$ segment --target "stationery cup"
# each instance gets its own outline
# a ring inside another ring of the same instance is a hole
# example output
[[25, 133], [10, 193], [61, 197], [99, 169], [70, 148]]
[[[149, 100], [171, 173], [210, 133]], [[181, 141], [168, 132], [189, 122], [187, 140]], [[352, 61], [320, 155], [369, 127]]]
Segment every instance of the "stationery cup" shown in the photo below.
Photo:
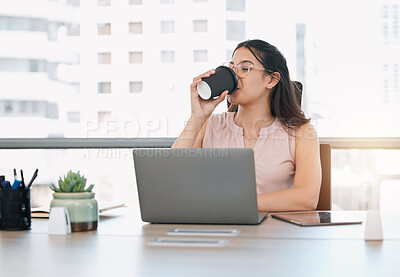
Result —
[[19, 230], [29, 230], [31, 227], [31, 212], [30, 193], [30, 189], [0, 189], [0, 230], [8, 230], [12, 231]]
[[198, 93], [201, 98], [205, 100], [212, 99], [216, 97], [221, 95], [223, 91], [228, 90], [228, 94], [232, 94], [236, 90], [238, 82], [238, 79], [234, 71], [230, 68], [226, 66], [220, 66], [216, 68], [215, 73], [206, 78], [203, 78], [201, 82], [197, 86]]

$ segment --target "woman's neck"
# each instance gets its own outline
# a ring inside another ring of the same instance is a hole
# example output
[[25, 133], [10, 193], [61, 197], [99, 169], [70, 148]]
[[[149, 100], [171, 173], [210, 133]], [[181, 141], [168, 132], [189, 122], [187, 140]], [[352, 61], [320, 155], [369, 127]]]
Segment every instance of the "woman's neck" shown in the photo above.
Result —
[[270, 126], [274, 122], [274, 118], [271, 113], [270, 103], [270, 98], [266, 101], [263, 99], [258, 99], [260, 100], [255, 102], [251, 105], [240, 105], [236, 114], [235, 115], [234, 120], [237, 125], [243, 128], [244, 135], [250, 138], [256, 138], [259, 136], [261, 129]]
[[243, 128], [246, 136], [251, 138], [258, 137], [261, 129], [269, 126], [274, 122], [274, 118], [271, 113], [269, 107], [247, 107], [239, 106], [238, 111], [235, 115], [234, 120], [235, 118], [235, 123], [239, 126]]

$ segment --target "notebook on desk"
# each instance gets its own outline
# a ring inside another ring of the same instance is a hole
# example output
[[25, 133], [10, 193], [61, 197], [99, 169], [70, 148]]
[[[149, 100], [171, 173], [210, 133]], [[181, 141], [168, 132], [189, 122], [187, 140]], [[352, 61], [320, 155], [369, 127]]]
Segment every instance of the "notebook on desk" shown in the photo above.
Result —
[[[49, 218], [50, 214], [50, 206], [43, 206], [39, 207], [31, 208], [31, 218]], [[99, 202], [98, 204], [99, 214], [101, 214], [110, 210], [118, 208], [126, 207], [127, 206], [123, 203], [105, 202]]]
[[217, 224], [258, 224], [264, 220], [268, 213], [258, 213], [253, 149], [156, 149], [133, 149], [133, 155], [138, 193], [142, 220], [146, 222], [159, 223]]

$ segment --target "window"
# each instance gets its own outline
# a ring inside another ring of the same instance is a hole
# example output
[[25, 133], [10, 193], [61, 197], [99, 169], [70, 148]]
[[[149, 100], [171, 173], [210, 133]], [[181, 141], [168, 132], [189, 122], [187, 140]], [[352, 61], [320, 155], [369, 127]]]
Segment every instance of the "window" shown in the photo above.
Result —
[[58, 119], [59, 115], [57, 114], [59, 113], [58, 108], [58, 104], [56, 103], [46, 103], [46, 110], [45, 117], [49, 119]]
[[72, 61], [74, 64], [78, 64], [79, 66], [80, 62], [80, 54], [79, 53], [75, 55], [75, 59]]
[[80, 5], [80, 0], [66, 0], [66, 4], [77, 7], [81, 6]]
[[100, 7], [107, 6], [111, 6], [111, 0], [97, 0], [98, 6]]
[[394, 5], [382, 5], [381, 10], [381, 26], [382, 30], [381, 31], [383, 35], [383, 41], [384, 45], [400, 45], [400, 36], [399, 32], [400, 28], [400, 5], [392, 4]]
[[81, 119], [80, 118], [80, 112], [78, 111], [70, 111], [72, 112], [67, 112], [67, 118], [68, 122], [73, 123], [80, 123]]
[[173, 21], [161, 21], [161, 33], [174, 33], [175, 31], [175, 22]]
[[49, 60], [46, 64], [45, 69], [46, 74], [47, 72], [47, 77], [50, 79], [48, 80], [59, 81], [58, 74], [58, 70], [59, 62], [49, 62]]
[[193, 61], [196, 62], [207, 62], [208, 60], [208, 51], [206, 50], [194, 50], [193, 53]]
[[106, 123], [112, 120], [112, 113], [109, 111], [99, 111], [98, 114], [98, 123]]
[[44, 60], [20, 59], [8, 58], [4, 59], [0, 58], [0, 73], [1, 71], [8, 72], [44, 72], [47, 70], [48, 66]]
[[47, 22], [46, 27], [46, 31], [48, 40], [52, 41], [56, 41], [58, 40], [59, 30], [60, 27], [64, 25], [63, 24], [58, 22]]
[[226, 10], [229, 11], [239, 11], [244, 12], [245, 10], [245, 6], [246, 0], [226, 0]]
[[80, 92], [80, 83], [78, 82], [73, 82], [71, 83], [70, 84], [70, 85], [73, 91], [77, 94], [81, 93]]
[[103, 94], [107, 94], [111, 93], [111, 82], [99, 82], [98, 85], [98, 93]]
[[47, 22], [45, 19], [41, 18], [34, 18], [26, 17], [12, 16], [14, 17], [8, 16], [0, 16], [0, 30], [17, 31], [23, 31], [42, 32], [46, 32], [47, 30]]
[[4, 113], [7, 115], [13, 114], [14, 112], [14, 102], [12, 101], [5, 101], [4, 104]]
[[193, 32], [197, 33], [200, 32], [207, 32], [207, 20], [194, 20], [193, 23]]
[[29, 102], [27, 101], [20, 101], [19, 104], [19, 113], [24, 114], [28, 112], [28, 108]]
[[143, 32], [143, 23], [141, 22], [133, 22], [129, 23], [129, 33], [132, 34], [142, 34]]
[[306, 65], [305, 54], [306, 44], [305, 46], [306, 39], [305, 34], [306, 36], [306, 25], [301, 23], [297, 23], [299, 24], [296, 24], [296, 58], [297, 62], [296, 69], [296, 75], [298, 80], [304, 80], [305, 78], [306, 73], [305, 69]]
[[161, 54], [161, 63], [174, 63], [175, 61], [175, 52], [173, 51], [162, 51]]
[[66, 25], [67, 29], [67, 36], [79, 36], [80, 34], [80, 25], [78, 24], [68, 24]]
[[129, 92], [132, 93], [139, 93], [143, 92], [143, 82], [141, 81], [137, 81], [133, 82], [129, 82]]
[[386, 104], [400, 104], [400, 89], [399, 85], [400, 81], [400, 62], [395, 64], [394, 63], [386, 64], [383, 65], [383, 71], [385, 78], [383, 81], [383, 103]]
[[142, 5], [143, 4], [143, 0], [129, 0], [129, 5]]
[[[160, 1], [127, 0], [117, 1], [91, 1], [92, 9], [71, 7], [71, 3], [79, 5], [80, 0], [66, 0], [64, 5], [54, 2], [43, 6], [40, 13], [34, 17], [22, 8], [19, 12], [10, 11], [7, 5], [13, 0], [2, 0], [0, 9], [8, 12], [0, 16], [1, 37], [8, 43], [1, 43], [0, 72], [0, 121], [5, 124], [11, 115], [4, 119], [6, 108], [14, 114], [30, 115], [36, 107], [35, 117], [45, 113], [49, 95], [57, 100], [58, 108], [62, 116], [59, 124], [43, 127], [42, 138], [57, 133], [62, 137], [69, 137], [71, 133], [48, 131], [55, 126], [60, 126], [64, 123], [66, 111], [81, 111], [81, 123], [72, 127], [84, 129], [86, 120], [95, 121], [99, 106], [84, 107], [80, 105], [73, 107], [73, 102], [82, 103], [91, 96], [94, 102], [104, 100], [104, 95], [100, 94], [98, 84], [112, 80], [111, 91], [114, 101], [122, 101], [127, 94], [139, 92], [136, 102], [120, 108], [124, 111], [112, 111], [114, 106], [106, 107], [112, 113], [125, 115], [134, 112], [138, 118], [151, 117], [153, 108], [164, 118], [171, 118], [170, 113], [181, 108], [174, 116], [177, 122], [171, 122], [168, 132], [160, 126], [162, 136], [178, 136], [183, 127], [188, 107], [184, 96], [187, 91], [187, 83], [204, 71], [231, 59], [232, 51], [238, 43], [250, 38], [259, 38], [273, 44], [285, 55], [292, 79], [303, 83], [303, 110], [316, 127], [321, 137], [400, 136], [400, 61], [397, 57], [400, 52], [400, 4], [395, 1], [347, 1], [343, 0], [329, 1], [323, 5], [311, 5], [309, 0], [291, 1], [290, 6], [282, 4], [272, 6], [268, 1], [244, 0], [204, 1], [200, 0]], [[152, 101], [159, 94], [163, 96], [175, 83], [176, 98], [162, 100], [166, 104], [156, 108]], [[67, 21], [54, 18], [53, 4], [57, 4], [60, 14], [68, 15]], [[222, 104], [217, 107], [216, 113], [226, 111], [226, 105]], [[21, 130], [21, 136], [29, 137], [30, 132]], [[193, 13], [182, 13], [178, 11], [194, 9]], [[29, 125], [27, 121], [21, 121], [20, 126]], [[2, 132], [0, 136], [7, 137], [10, 133]], [[100, 3], [111, 7], [97, 7]], [[80, 82], [80, 91], [74, 86]], [[14, 103], [5, 106], [5, 100]], [[338, 72], [343, 78], [338, 82]], [[285, 24], [277, 24], [284, 18]], [[85, 131], [77, 132], [84, 137]], [[27, 126], [19, 129], [28, 130]]]
[[36, 114], [40, 113], [41, 107], [43, 105], [39, 105], [41, 104], [37, 101], [33, 101], [32, 103], [31, 101], [32, 107], [32, 111], [35, 115]]
[[130, 64], [134, 64], [139, 63], [139, 64], [143, 63], [143, 52], [129, 52], [129, 62]]
[[226, 36], [227, 40], [233, 40], [240, 41], [245, 40], [246, 36], [245, 29], [245, 23], [244, 21], [240, 21], [228, 20], [226, 22], [227, 25], [226, 30]]
[[44, 72], [45, 70], [45, 62], [42, 60], [29, 60], [29, 71], [32, 72]]
[[7, 100], [5, 101], [0, 101], [0, 117], [4, 116], [17, 118], [20, 117], [42, 117], [50, 119], [58, 119], [58, 104], [45, 101], [20, 100], [11, 101]]
[[231, 50], [226, 50], [226, 56], [225, 60], [229, 62], [231, 60], [233, 52], [233, 49], [229, 49]]
[[397, 198], [393, 196], [400, 192], [400, 171], [398, 166], [400, 163], [400, 150], [372, 149], [354, 149], [348, 150], [340, 149], [332, 150], [332, 201], [337, 208], [347, 210], [395, 210], [400, 211], [400, 204]]
[[111, 53], [98, 53], [98, 64], [111, 64]]
[[96, 26], [98, 26], [97, 30], [97, 34], [100, 35], [111, 35], [111, 23], [100, 23]]

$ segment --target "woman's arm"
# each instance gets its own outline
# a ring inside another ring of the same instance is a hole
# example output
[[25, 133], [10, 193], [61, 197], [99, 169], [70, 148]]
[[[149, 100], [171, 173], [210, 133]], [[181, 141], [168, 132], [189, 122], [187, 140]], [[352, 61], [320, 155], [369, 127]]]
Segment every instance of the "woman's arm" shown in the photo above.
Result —
[[217, 99], [208, 100], [204, 100], [199, 97], [197, 89], [197, 85], [202, 81], [202, 78], [206, 78], [215, 73], [215, 69], [209, 71], [194, 78], [192, 83], [190, 87], [191, 95], [191, 116], [188, 121], [184, 129], [172, 146], [172, 148], [201, 148], [202, 142], [204, 137], [204, 133], [206, 128], [208, 119], [218, 104], [220, 104], [225, 98], [228, 92], [227, 90], [222, 93]]
[[309, 123], [300, 127], [296, 132], [296, 145], [295, 156], [296, 166], [294, 182], [294, 187], [289, 189], [263, 194], [258, 195], [258, 207], [259, 211], [291, 211], [314, 210], [317, 208], [322, 177], [320, 159], [319, 146], [319, 142], [315, 128]]
[[202, 142], [204, 137], [204, 133], [208, 122], [208, 118], [196, 117], [190, 117], [184, 129], [180, 135], [174, 143], [171, 148], [201, 148]]

